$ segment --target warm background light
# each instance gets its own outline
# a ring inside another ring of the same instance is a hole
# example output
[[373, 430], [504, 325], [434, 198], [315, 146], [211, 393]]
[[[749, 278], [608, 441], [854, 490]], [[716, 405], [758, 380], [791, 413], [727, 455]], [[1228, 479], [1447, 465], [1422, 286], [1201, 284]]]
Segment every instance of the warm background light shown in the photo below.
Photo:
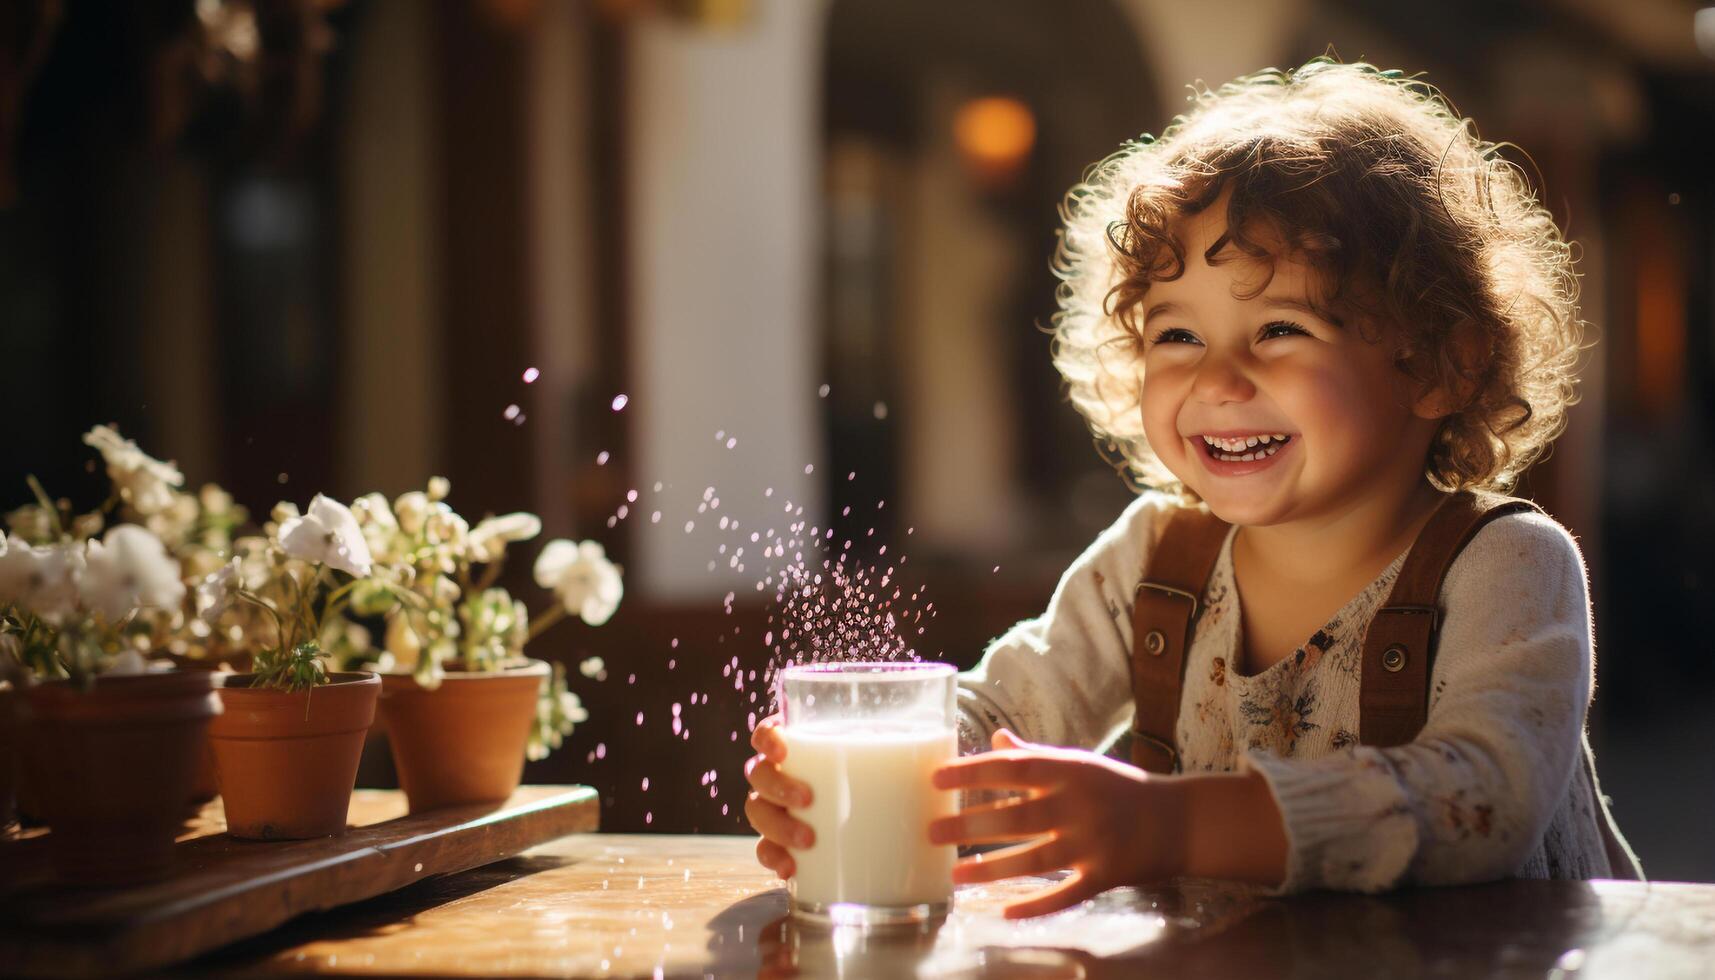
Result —
[[1024, 103], [1011, 97], [991, 96], [971, 100], [959, 108], [954, 117], [953, 132], [958, 149], [968, 165], [980, 180], [1003, 181], [1019, 172], [1035, 144], [1036, 124], [1034, 115]]

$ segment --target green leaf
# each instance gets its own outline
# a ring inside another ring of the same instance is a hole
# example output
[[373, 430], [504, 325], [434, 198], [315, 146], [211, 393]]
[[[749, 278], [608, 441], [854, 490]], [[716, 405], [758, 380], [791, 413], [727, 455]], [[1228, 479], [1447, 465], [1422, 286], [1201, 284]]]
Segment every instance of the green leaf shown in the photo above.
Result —
[[289, 653], [274, 649], [260, 651], [253, 660], [254, 685], [289, 692], [301, 691], [329, 683], [319, 644], [313, 640], [298, 644]]

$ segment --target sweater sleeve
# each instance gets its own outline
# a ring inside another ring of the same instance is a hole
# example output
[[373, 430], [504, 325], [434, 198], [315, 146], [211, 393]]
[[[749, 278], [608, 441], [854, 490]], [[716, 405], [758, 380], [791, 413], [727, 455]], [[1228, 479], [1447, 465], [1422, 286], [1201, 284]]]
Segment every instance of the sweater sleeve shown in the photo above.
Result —
[[1064, 573], [1043, 615], [1018, 624], [990, 644], [979, 664], [958, 678], [961, 754], [986, 750], [993, 731], [1004, 726], [1028, 740], [1069, 747], [1093, 748], [1130, 717], [1132, 701], [1130, 656], [1132, 599], [1149, 549], [1163, 525], [1163, 517], [1176, 503], [1164, 494], [1149, 492], [1137, 498]]
[[1286, 759], [1252, 751], [1241, 763], [1266, 777], [1282, 813], [1289, 841], [1288, 871], [1281, 891], [1323, 888], [1374, 892], [1405, 884], [1457, 884], [1491, 880], [1514, 874], [1536, 847], [1567, 790], [1580, 747], [1593, 676], [1592, 632], [1583, 559], [1572, 537], [1551, 519], [1532, 513], [1499, 517], [1477, 533], [1450, 569], [1440, 596], [1443, 611], [1425, 726], [1413, 743], [1393, 748], [1353, 747], [1315, 760]]

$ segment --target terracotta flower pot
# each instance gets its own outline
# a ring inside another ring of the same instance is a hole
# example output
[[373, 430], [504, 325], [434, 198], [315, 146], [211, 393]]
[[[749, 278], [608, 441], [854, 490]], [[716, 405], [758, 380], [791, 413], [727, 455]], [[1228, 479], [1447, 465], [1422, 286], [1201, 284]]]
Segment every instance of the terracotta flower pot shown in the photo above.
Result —
[[179, 670], [133, 676], [99, 677], [87, 692], [68, 681], [47, 681], [25, 691], [23, 715], [26, 727], [24, 761], [39, 814], [50, 826], [49, 842], [55, 868], [63, 878], [83, 883], [115, 885], [163, 876], [171, 867], [174, 839], [181, 824], [208, 724], [221, 710], [212, 672]]
[[11, 686], [0, 686], [0, 835], [4, 834], [17, 818], [16, 803], [17, 776], [18, 772], [19, 726], [17, 716], [18, 693]]
[[504, 801], [520, 784], [528, 740], [535, 722], [539, 691], [551, 671], [546, 661], [530, 660], [518, 667], [492, 673], [449, 671], [438, 688], [425, 690], [408, 674], [383, 674], [380, 704], [401, 786], [413, 813], [453, 805]]
[[333, 673], [330, 683], [307, 691], [287, 692], [251, 686], [254, 674], [227, 675], [219, 693], [225, 709], [209, 731], [230, 836], [257, 840], [303, 839], [344, 834], [362, 745], [375, 711], [381, 681], [375, 673]]

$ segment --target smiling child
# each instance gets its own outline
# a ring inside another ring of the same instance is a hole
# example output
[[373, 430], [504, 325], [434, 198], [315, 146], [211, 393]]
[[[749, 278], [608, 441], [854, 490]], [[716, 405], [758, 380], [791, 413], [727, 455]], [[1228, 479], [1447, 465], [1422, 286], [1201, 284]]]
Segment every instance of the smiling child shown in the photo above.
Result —
[[[1065, 200], [1054, 360], [1096, 436], [1119, 452], [1141, 494], [1065, 573], [1044, 614], [1010, 629], [959, 682], [962, 757], [936, 773], [938, 787], [993, 792], [928, 829], [937, 842], [1017, 845], [968, 857], [954, 869], [959, 883], [1070, 869], [1071, 875], [1007, 909], [1012, 916], [1053, 912], [1108, 888], [1185, 874], [1255, 881], [1288, 892], [1319, 887], [1361, 891], [1517, 877], [1638, 877], [1635, 860], [1611, 824], [1583, 735], [1593, 676], [1593, 635], [1582, 556], [1568, 532], [1530, 503], [1503, 495], [1563, 428], [1581, 335], [1571, 251], [1521, 173], [1426, 84], [1367, 66], [1316, 61], [1292, 72], [1265, 71], [1206, 94], [1158, 140], [1137, 140], [1095, 167]], [[807, 790], [778, 771], [784, 750], [771, 718], [756, 730], [748, 817], [761, 835], [758, 859], [786, 878], [807, 828], [790, 815]]]

